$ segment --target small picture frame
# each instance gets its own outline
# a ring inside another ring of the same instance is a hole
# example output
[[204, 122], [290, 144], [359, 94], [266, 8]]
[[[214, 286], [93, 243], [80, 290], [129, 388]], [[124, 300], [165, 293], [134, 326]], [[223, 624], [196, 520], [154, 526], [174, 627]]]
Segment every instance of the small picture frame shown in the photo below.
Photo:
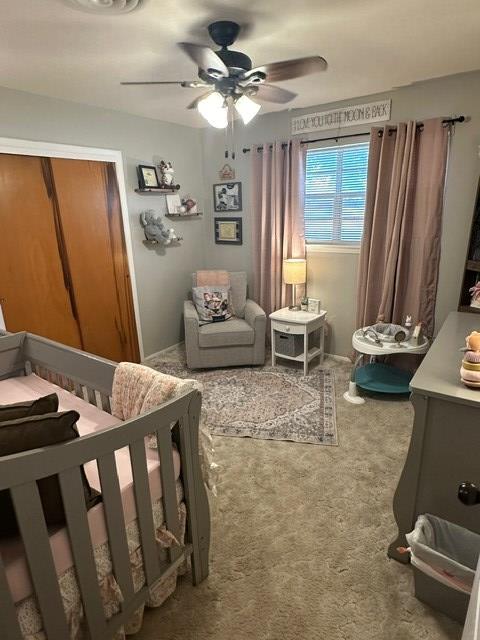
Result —
[[160, 184], [155, 166], [142, 165], [138, 165], [137, 170], [139, 185], [139, 189], [156, 189], [160, 188]]
[[214, 210], [216, 212], [235, 212], [242, 211], [242, 182], [229, 182], [231, 183], [215, 184], [213, 186]]
[[242, 245], [242, 218], [214, 218], [215, 243], [218, 244]]
[[320, 314], [321, 310], [321, 301], [318, 299], [312, 298], [308, 298], [308, 304], [307, 308], [308, 312], [318, 314], [316, 315]]
[[170, 214], [181, 214], [181, 205], [182, 207], [181, 200], [179, 194], [173, 194], [171, 195], [166, 195], [166, 199], [167, 211]]

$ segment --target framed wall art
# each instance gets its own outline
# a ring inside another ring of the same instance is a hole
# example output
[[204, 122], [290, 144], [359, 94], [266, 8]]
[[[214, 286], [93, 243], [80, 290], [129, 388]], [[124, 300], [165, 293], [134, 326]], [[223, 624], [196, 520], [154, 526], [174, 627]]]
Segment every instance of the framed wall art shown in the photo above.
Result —
[[138, 165], [137, 170], [139, 185], [139, 189], [155, 189], [160, 188], [160, 184], [155, 166]]
[[217, 244], [221, 244], [242, 245], [242, 218], [214, 218], [215, 242]]
[[216, 212], [235, 212], [242, 211], [242, 186], [241, 182], [230, 182], [232, 183], [216, 184], [213, 185], [214, 210]]

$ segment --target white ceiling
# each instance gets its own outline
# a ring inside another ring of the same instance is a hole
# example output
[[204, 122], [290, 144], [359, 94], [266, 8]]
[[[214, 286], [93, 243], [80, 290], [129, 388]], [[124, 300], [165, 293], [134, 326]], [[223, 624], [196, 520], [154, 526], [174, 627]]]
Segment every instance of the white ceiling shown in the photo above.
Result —
[[[244, 51], [253, 59], [254, 65], [320, 53], [330, 65], [327, 72], [280, 84], [300, 94], [288, 107], [302, 107], [365, 95], [427, 79], [480, 68], [480, 0], [291, 0], [144, 0], [143, 7], [128, 14], [107, 16], [81, 12], [71, 8], [62, 0], [0, 0], [0, 85], [26, 91], [194, 126], [203, 126], [202, 118], [184, 108], [200, 91], [173, 86], [143, 87], [121, 87], [121, 80], [147, 80], [194, 79], [195, 67], [175, 45], [179, 40], [211, 44], [204, 26], [216, 19], [234, 19], [248, 26], [233, 48]], [[264, 103], [263, 112], [285, 108]]]

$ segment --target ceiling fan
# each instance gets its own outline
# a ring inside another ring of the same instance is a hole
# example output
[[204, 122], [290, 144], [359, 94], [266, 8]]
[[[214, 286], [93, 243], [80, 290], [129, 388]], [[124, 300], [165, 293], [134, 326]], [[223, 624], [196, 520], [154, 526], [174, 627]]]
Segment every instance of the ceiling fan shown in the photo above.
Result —
[[319, 56], [313, 56], [272, 63], [253, 68], [251, 59], [244, 53], [228, 49], [236, 40], [240, 31], [240, 25], [231, 21], [215, 21], [208, 26], [208, 31], [213, 41], [222, 48], [215, 52], [208, 46], [182, 42], [178, 45], [198, 67], [199, 80], [185, 81], [168, 81], [122, 82], [121, 85], [162, 85], [175, 84], [187, 88], [208, 90], [188, 105], [188, 109], [196, 108], [211, 125], [217, 128], [225, 128], [228, 124], [228, 107], [233, 104], [245, 125], [256, 115], [261, 107], [255, 100], [282, 104], [286, 104], [298, 95], [286, 89], [269, 84], [303, 76], [325, 70], [327, 66], [326, 60]]

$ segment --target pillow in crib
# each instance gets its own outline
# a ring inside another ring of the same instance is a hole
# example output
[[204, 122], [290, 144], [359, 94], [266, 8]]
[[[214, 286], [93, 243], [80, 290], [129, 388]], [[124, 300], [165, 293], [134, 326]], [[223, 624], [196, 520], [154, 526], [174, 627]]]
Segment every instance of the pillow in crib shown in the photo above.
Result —
[[230, 287], [214, 285], [212, 286], [193, 287], [192, 292], [193, 301], [199, 317], [200, 323], [205, 323], [222, 322], [229, 319], [233, 315], [230, 300]]
[[15, 420], [32, 416], [36, 416], [48, 413], [53, 413], [58, 411], [58, 407], [59, 401], [56, 392], [48, 395], [32, 400], [15, 403], [14, 404], [0, 405], [0, 423], [7, 421]]
[[[60, 413], [51, 413], [2, 422], [0, 426], [0, 456], [6, 456], [21, 452], [67, 442], [79, 437], [76, 425], [80, 415], [75, 411], [69, 411]], [[40, 497], [47, 526], [56, 526], [65, 524], [65, 516], [58, 478], [54, 476], [50, 476], [37, 481]], [[12, 536], [18, 534], [18, 528], [14, 509], [9, 490], [2, 490], [0, 494], [0, 537]], [[101, 500], [101, 495], [89, 486], [83, 467], [80, 467], [82, 479], [85, 502], [87, 509], [91, 508]]]

